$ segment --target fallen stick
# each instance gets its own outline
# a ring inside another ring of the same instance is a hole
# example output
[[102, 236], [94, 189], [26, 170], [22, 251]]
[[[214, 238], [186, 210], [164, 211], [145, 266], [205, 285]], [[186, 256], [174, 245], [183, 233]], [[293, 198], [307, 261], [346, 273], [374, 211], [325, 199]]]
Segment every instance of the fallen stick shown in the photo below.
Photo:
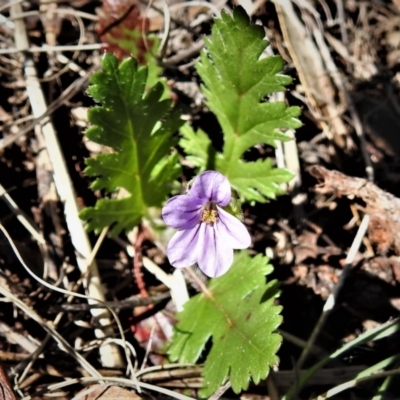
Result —
[[400, 253], [400, 199], [389, 193], [381, 189], [373, 183], [363, 178], [351, 177], [337, 171], [331, 171], [319, 165], [315, 165], [308, 169], [309, 173], [318, 180], [319, 184], [315, 188], [316, 192], [320, 193], [329, 194], [334, 193], [339, 197], [343, 196], [359, 198], [365, 202], [364, 212], [371, 218], [368, 230], [369, 239], [377, 246], [377, 251], [381, 254], [385, 254], [392, 248], [398, 256]]

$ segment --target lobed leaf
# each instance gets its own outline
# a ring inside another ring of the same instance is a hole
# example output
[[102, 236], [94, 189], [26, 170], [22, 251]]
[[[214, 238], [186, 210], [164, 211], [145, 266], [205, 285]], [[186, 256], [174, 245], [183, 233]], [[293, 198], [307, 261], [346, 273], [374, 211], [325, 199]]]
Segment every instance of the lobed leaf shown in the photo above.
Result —
[[[202, 52], [201, 59], [196, 68], [204, 83], [202, 90], [206, 97], [208, 107], [216, 116], [222, 128], [224, 139], [223, 153], [218, 155], [210, 150], [211, 142], [202, 131], [195, 133], [186, 128], [181, 131], [183, 138], [179, 144], [188, 152], [188, 158], [196, 166], [203, 170], [214, 164], [217, 170], [227, 176], [233, 186], [241, 192], [241, 196], [248, 200], [265, 201], [267, 197], [273, 198], [281, 192], [277, 184], [291, 180], [292, 174], [281, 170], [273, 175], [271, 163], [256, 164], [239, 161], [247, 150], [257, 144], [265, 144], [275, 146], [277, 140], [284, 141], [291, 139], [283, 133], [285, 129], [295, 129], [302, 125], [297, 118], [300, 113], [299, 107], [288, 107], [282, 102], [267, 102], [268, 96], [272, 93], [285, 90], [285, 86], [291, 82], [291, 78], [280, 73], [283, 67], [283, 60], [278, 56], [261, 57], [268, 44], [264, 39], [263, 27], [251, 25], [243, 8], [239, 7], [234, 10], [232, 17], [223, 11], [221, 18], [215, 20], [210, 39], [206, 39], [206, 50]], [[250, 177], [255, 170], [263, 182], [258, 184], [256, 178], [246, 182], [241, 178], [245, 176]], [[261, 165], [265, 165], [265, 177], [262, 173]]]
[[114, 224], [111, 233], [116, 234], [123, 230], [132, 229], [146, 213], [149, 207], [160, 207], [171, 189], [171, 184], [181, 172], [176, 154], [171, 154], [171, 148], [176, 142], [171, 135], [183, 124], [178, 111], [172, 108], [171, 99], [163, 99], [165, 87], [159, 82], [147, 91], [148, 68], [139, 66], [134, 58], [127, 59], [119, 64], [114, 55], [106, 54], [102, 63], [103, 69], [92, 76], [88, 93], [103, 105], [92, 108], [87, 115], [92, 126], [85, 132], [89, 139], [112, 149], [111, 153], [102, 154], [87, 160], [86, 174], [96, 178], [93, 184], [93, 189], [113, 193], [119, 190], [123, 198], [100, 199], [94, 207], [88, 207], [81, 212], [80, 216], [88, 222], [88, 229], [99, 231], [106, 226]]
[[[236, 159], [229, 163], [229, 179], [232, 184], [238, 191], [242, 197], [249, 201], [256, 201], [261, 202], [265, 201], [264, 196], [271, 198], [275, 198], [279, 194], [284, 194], [284, 191], [280, 188], [279, 183], [284, 183], [290, 181], [294, 174], [285, 169], [274, 167], [270, 159], [263, 160], [259, 160], [255, 162], [245, 162], [239, 159]], [[226, 168], [226, 160], [222, 157], [217, 160], [218, 170]]]
[[187, 155], [185, 159], [189, 162], [193, 164], [193, 166], [199, 167], [203, 171], [207, 169], [216, 169], [211, 167], [207, 167], [207, 160], [214, 159], [215, 155], [215, 151], [213, 147], [210, 139], [204, 131], [200, 130], [196, 132], [188, 125], [186, 124], [182, 126], [180, 131], [182, 135], [182, 138], [179, 143], [182, 148], [183, 148]]
[[233, 389], [237, 393], [248, 387], [250, 379], [257, 383], [266, 377], [270, 368], [278, 362], [276, 354], [281, 342], [281, 336], [275, 332], [282, 320], [280, 313], [281, 307], [274, 304], [274, 300], [278, 292], [276, 281], [265, 283], [265, 276], [273, 271], [267, 258], [260, 255], [252, 258], [244, 251], [237, 254], [230, 270], [223, 276], [210, 281], [209, 292], [196, 295], [186, 303], [183, 311], [179, 313], [173, 341], [168, 352], [172, 361], [195, 362], [200, 356], [208, 342], [212, 342], [211, 349], [204, 364], [204, 387], [200, 394], [206, 398], [229, 378]]

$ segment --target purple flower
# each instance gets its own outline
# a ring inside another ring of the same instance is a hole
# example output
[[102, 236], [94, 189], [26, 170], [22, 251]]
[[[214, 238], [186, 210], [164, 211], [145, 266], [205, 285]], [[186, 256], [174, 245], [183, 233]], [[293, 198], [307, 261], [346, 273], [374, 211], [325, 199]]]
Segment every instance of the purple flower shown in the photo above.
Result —
[[250, 246], [251, 240], [249, 233], [241, 221], [221, 208], [229, 204], [231, 197], [231, 188], [228, 180], [221, 173], [214, 171], [205, 171], [196, 178], [188, 194], [175, 196], [168, 200], [162, 211], [162, 215], [166, 225], [178, 230], [169, 243], [167, 249], [167, 255], [171, 265], [177, 268], [187, 267], [197, 263], [202, 272], [210, 277], [217, 277], [227, 272], [233, 261], [233, 249], [243, 249]]

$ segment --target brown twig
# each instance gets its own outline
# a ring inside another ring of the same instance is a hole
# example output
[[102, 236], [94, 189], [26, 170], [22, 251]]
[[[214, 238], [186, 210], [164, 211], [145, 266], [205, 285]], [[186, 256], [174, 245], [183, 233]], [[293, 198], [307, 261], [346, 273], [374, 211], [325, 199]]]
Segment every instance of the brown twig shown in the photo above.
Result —
[[54, 308], [59, 308], [64, 311], [73, 312], [87, 311], [87, 310], [95, 308], [103, 308], [107, 307], [120, 310], [123, 309], [128, 309], [140, 306], [145, 306], [152, 305], [162, 300], [168, 299], [170, 297], [170, 293], [163, 293], [154, 296], [142, 297], [141, 295], [132, 297], [121, 301], [115, 301], [107, 302], [96, 304], [89, 304], [85, 303], [77, 304], [63, 304], [59, 306], [55, 306]]
[[392, 247], [399, 256], [400, 252], [400, 199], [384, 191], [368, 180], [360, 178], [347, 176], [337, 171], [331, 171], [321, 166], [315, 165], [308, 169], [309, 173], [317, 179], [319, 183], [315, 190], [320, 193], [334, 193], [338, 196], [342, 196], [355, 197], [361, 199], [366, 203], [365, 212], [370, 215], [371, 219], [369, 230], [369, 238], [378, 248], [379, 253], [384, 254]]

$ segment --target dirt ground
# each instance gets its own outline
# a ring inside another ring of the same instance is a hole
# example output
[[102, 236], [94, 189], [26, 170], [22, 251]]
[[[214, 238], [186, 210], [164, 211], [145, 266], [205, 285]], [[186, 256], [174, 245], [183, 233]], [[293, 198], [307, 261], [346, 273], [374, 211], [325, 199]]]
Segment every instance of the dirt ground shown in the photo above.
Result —
[[[194, 124], [210, 134], [214, 143], [223, 143], [218, 123], [205, 107], [193, 63], [202, 47], [201, 37], [210, 33], [212, 11], [242, 5], [255, 23], [263, 25], [273, 53], [282, 55], [286, 63], [284, 73], [294, 78], [284, 97], [289, 104], [301, 106], [303, 126], [295, 132], [295, 141], [277, 150], [261, 145], [245, 155], [251, 160], [283, 154], [285, 165], [297, 175], [287, 188], [289, 193], [265, 204], [243, 204], [243, 214], [253, 240], [251, 252], [269, 255], [275, 268], [274, 277], [280, 280], [284, 322], [280, 328], [284, 341], [279, 351], [280, 367], [258, 386], [253, 385], [239, 396], [227, 389], [222, 398], [243, 399], [279, 399], [305, 369], [362, 333], [400, 316], [400, 0], [255, 0], [197, 2], [174, 0], [171, 5], [171, 24], [165, 53], [159, 60], [175, 99]], [[99, 356], [99, 312], [92, 312], [86, 300], [51, 290], [30, 276], [20, 260], [35, 274], [55, 286], [84, 294], [81, 281], [83, 274], [69, 222], [65, 219], [65, 203], [76, 200], [79, 208], [93, 205], [100, 194], [90, 190], [90, 180], [84, 175], [85, 159], [102, 149], [84, 138], [87, 109], [94, 103], [86, 93], [89, 75], [99, 66], [101, 54], [107, 49], [122, 57], [128, 54], [109, 43], [109, 37], [122, 26], [132, 26], [164, 37], [164, 3], [129, 0], [12, 1], [0, 0], [0, 221], [3, 228], [0, 237], [0, 380], [4, 399], [71, 398], [89, 386], [80, 378], [94, 376], [85, 367], [85, 359], [103, 376], [122, 378], [127, 376], [117, 357], [112, 363]], [[201, 384], [200, 367], [171, 366], [166, 372], [159, 367], [167, 362], [165, 351], [175, 319], [167, 287], [145, 268], [138, 266], [131, 254], [133, 248], [168, 273], [173, 270], [151, 237], [137, 235], [115, 239], [105, 237], [95, 255], [105, 299], [118, 315], [127, 342], [135, 348], [137, 365], [146, 369], [140, 379], [145, 383], [174, 390], [195, 398]], [[296, 398], [311, 399], [332, 387], [355, 377], [360, 371], [400, 351], [399, 334], [357, 346], [319, 371]], [[333, 399], [373, 399], [384, 379], [375, 379], [334, 395]], [[82, 394], [83, 399], [171, 398], [149, 389], [136, 396], [133, 392], [113, 386], [115, 392]], [[400, 399], [400, 380], [394, 375], [382, 399]], [[59, 182], [52, 179], [65, 164], [55, 166], [51, 153], [61, 151], [67, 169]], [[303, 350], [322, 315], [326, 318], [319, 327], [312, 347], [304, 357]], [[182, 154], [185, 174], [182, 182], [194, 177]], [[325, 313], [327, 298], [335, 298], [335, 308]], [[78, 380], [64, 387], [56, 385], [74, 377]], [[90, 233], [90, 241], [94, 247], [98, 237]], [[59, 140], [58, 150], [53, 147], [52, 136]], [[53, 133], [46, 128], [49, 118], [54, 128]], [[110, 332], [118, 332], [113, 321]], [[390, 368], [400, 367], [397, 359]]]

